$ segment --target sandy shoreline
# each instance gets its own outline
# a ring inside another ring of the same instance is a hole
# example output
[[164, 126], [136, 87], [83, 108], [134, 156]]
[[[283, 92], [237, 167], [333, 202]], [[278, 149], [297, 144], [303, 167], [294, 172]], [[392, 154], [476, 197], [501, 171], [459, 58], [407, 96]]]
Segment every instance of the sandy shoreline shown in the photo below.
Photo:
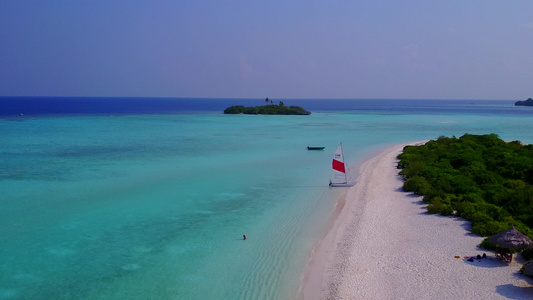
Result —
[[[405, 145], [415, 143], [406, 143], [391, 147], [364, 162], [360, 167], [356, 185], [348, 189], [344, 197], [345, 205], [331, 229], [314, 250], [299, 298], [307, 300], [320, 299], [533, 299], [533, 280], [517, 273], [521, 266], [520, 259], [508, 265], [495, 257], [492, 252], [477, 247], [483, 238], [468, 233], [469, 223], [464, 220], [427, 214], [421, 198], [402, 191], [402, 182], [396, 167], [397, 157]], [[468, 263], [463, 257], [487, 253], [488, 258]]]

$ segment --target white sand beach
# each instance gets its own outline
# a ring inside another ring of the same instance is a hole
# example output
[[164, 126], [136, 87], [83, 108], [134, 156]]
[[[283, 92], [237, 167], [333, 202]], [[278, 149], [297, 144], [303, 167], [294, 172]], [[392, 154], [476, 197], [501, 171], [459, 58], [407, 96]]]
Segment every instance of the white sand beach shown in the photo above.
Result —
[[[389, 148], [364, 162], [360, 167], [356, 185], [348, 189], [340, 203], [345, 203], [340, 214], [327, 234], [314, 249], [300, 295], [301, 299], [510, 299], [533, 299], [533, 279], [519, 274], [522, 260], [519, 256], [509, 265], [490, 252], [478, 247], [483, 238], [469, 233], [469, 223], [461, 219], [427, 214], [420, 197], [403, 192], [401, 178], [396, 167], [397, 156], [406, 144], [400, 144]], [[463, 257], [487, 254], [487, 259], [468, 261]]]

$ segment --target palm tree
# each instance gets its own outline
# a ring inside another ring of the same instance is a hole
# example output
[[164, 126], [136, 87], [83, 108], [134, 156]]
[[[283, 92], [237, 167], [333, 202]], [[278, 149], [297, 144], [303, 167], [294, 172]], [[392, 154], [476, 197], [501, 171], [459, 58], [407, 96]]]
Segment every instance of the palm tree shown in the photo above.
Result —
[[272, 101], [267, 97], [265, 100], [267, 104]]

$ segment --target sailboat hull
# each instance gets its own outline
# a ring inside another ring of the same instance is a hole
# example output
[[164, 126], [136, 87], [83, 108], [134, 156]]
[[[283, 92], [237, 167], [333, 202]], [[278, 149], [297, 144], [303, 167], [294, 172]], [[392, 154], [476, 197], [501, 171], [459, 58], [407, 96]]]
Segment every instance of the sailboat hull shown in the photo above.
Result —
[[330, 183], [329, 186], [332, 187], [350, 187], [355, 185], [355, 183], [347, 182], [349, 183]]

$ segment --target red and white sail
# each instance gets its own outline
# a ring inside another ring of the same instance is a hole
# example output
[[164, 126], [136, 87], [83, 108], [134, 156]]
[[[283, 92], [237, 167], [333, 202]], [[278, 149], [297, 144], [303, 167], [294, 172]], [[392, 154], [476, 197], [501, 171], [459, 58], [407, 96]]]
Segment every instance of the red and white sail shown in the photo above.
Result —
[[344, 177], [344, 175], [346, 171], [345, 168], [344, 159], [343, 155], [342, 144], [340, 144], [336, 150], [334, 156], [332, 164], [332, 167], [334, 171], [342, 173]]
[[351, 176], [348, 168], [344, 161], [344, 157], [343, 153], [342, 142], [336, 150], [334, 156], [332, 163], [333, 174], [333, 178], [330, 182], [330, 186], [351, 186], [355, 184], [351, 180]]

